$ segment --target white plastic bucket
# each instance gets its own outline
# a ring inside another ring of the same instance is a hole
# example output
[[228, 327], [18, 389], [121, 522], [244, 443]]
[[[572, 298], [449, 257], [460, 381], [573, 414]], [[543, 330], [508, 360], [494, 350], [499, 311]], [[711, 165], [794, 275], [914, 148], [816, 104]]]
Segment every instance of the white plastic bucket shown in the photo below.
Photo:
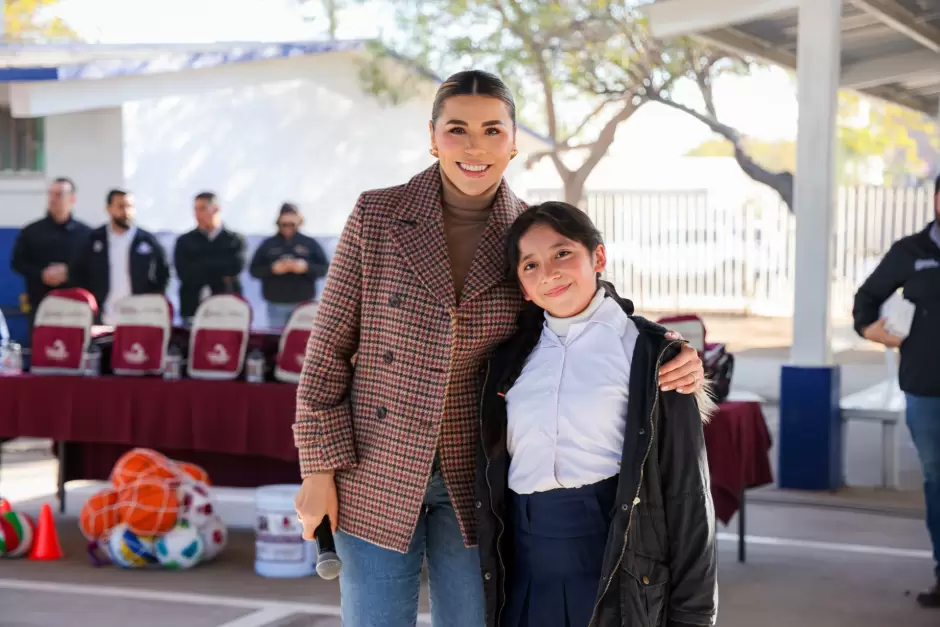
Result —
[[300, 485], [271, 485], [257, 488], [255, 497], [256, 507], [255, 527], [256, 539], [256, 549], [255, 572], [261, 576], [273, 578], [298, 578], [315, 575], [317, 554], [315, 541], [305, 541], [302, 536], [302, 525], [298, 519], [294, 505], [294, 498]]

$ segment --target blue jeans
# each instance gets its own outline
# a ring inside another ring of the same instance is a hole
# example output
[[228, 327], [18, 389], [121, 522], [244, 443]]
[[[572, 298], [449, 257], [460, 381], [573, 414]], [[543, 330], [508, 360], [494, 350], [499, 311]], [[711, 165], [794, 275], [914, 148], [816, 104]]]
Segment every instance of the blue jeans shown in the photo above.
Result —
[[940, 581], [940, 397], [928, 397], [906, 394], [906, 417], [908, 426], [923, 469], [926, 510], [926, 523], [933, 548], [935, 563], [935, 571], [938, 581]]
[[267, 306], [268, 328], [277, 329], [283, 329], [286, 325], [292, 312], [297, 306], [297, 304], [288, 304], [267, 302]]
[[441, 474], [435, 469], [427, 490], [423, 506], [408, 553], [403, 554], [383, 548], [341, 532], [334, 534], [337, 553], [343, 563], [340, 580], [342, 624], [351, 627], [412, 627], [416, 625], [422, 568], [425, 556], [428, 560], [431, 615], [434, 627], [481, 627], [485, 625], [483, 592], [478, 548], [465, 548], [457, 519]]

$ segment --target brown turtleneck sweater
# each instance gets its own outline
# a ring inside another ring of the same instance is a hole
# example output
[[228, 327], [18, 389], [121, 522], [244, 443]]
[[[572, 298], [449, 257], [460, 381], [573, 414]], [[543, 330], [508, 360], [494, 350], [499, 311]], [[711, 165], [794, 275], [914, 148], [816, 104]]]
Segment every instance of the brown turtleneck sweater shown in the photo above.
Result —
[[478, 246], [487, 225], [492, 204], [499, 186], [498, 182], [479, 196], [470, 196], [461, 191], [441, 170], [441, 176], [443, 185], [441, 197], [444, 229], [457, 301], [459, 302], [461, 294]]

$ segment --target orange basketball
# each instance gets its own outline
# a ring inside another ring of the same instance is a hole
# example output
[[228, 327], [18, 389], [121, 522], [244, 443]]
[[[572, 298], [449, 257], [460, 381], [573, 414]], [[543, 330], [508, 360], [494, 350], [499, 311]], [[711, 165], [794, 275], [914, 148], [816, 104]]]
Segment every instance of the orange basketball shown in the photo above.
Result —
[[208, 485], [212, 485], [207, 472], [199, 466], [188, 462], [176, 462], [177, 469], [191, 478]]
[[90, 497], [81, 508], [79, 516], [79, 524], [82, 534], [90, 541], [95, 541], [120, 523], [120, 514], [118, 506], [118, 492], [110, 487], [102, 490]]
[[118, 489], [146, 477], [175, 481], [179, 481], [179, 473], [174, 464], [163, 455], [150, 449], [136, 448], [124, 454], [114, 465], [111, 475], [111, 481]]
[[173, 528], [178, 518], [179, 508], [175, 487], [168, 481], [150, 476], [124, 486], [119, 493], [118, 505], [122, 522], [126, 523], [131, 531], [140, 536], [153, 536], [162, 534]]

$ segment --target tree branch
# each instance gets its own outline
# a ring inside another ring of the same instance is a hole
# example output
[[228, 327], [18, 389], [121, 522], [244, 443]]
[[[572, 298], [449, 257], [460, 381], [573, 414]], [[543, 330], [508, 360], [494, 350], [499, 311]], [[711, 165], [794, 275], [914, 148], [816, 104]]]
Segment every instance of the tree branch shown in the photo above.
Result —
[[676, 109], [693, 117], [707, 126], [714, 132], [722, 136], [733, 144], [735, 159], [746, 175], [757, 182], [767, 185], [776, 191], [789, 209], [793, 211], [793, 197], [794, 175], [789, 172], [775, 172], [767, 169], [760, 165], [744, 152], [741, 135], [737, 130], [691, 108], [656, 94], [650, 97], [651, 101], [657, 102]]
[[571, 132], [567, 138], [561, 143], [565, 146], [571, 147], [571, 141], [580, 134], [591, 121], [597, 116], [609, 105], [620, 99], [620, 97], [613, 97], [603, 101], [591, 112], [585, 117], [575, 130]]
[[544, 151], [531, 153], [527, 158], [525, 163], [526, 168], [530, 168], [546, 157], [550, 157], [554, 153], [560, 153], [591, 149], [598, 143], [596, 141], [587, 143], [571, 145], [559, 145], [553, 150]]
[[582, 179], [582, 184], [604, 156], [615, 138], [618, 125], [627, 120], [640, 108], [630, 100], [602, 129], [591, 147], [590, 152], [586, 160], [576, 171], [577, 178]]
[[[518, 36], [530, 50], [537, 74], [540, 80], [546, 109], [546, 116], [549, 139], [557, 145], [558, 139], [558, 126], [555, 103], [554, 90], [551, 80], [551, 76], [543, 55], [543, 49], [533, 39], [529, 31], [521, 27], [518, 21], [512, 21], [507, 14], [505, 7], [501, 1], [494, 1], [494, 6], [501, 16], [505, 26]], [[552, 152], [550, 155], [560, 175], [565, 176], [571, 172], [560, 158], [557, 152]], [[519, 16], [524, 14], [516, 0], [507, 0]]]

